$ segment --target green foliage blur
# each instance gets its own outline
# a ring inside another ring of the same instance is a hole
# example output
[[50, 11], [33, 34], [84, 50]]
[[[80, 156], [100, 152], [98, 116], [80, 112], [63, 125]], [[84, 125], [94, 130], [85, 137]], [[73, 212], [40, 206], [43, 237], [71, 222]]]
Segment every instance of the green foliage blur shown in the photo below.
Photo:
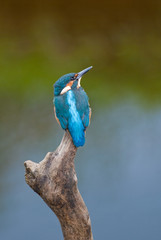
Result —
[[8, 0], [3, 2], [0, 11], [0, 64], [1, 68], [0, 75], [0, 83], [1, 109], [5, 110], [4, 103], [10, 106], [14, 104], [17, 106], [31, 105], [36, 101], [42, 102], [47, 101], [52, 98], [52, 85], [60, 76], [69, 72], [76, 72], [91, 65], [94, 66], [93, 70], [83, 79], [82, 84], [87, 91], [92, 100], [99, 105], [104, 105], [114, 101], [127, 95], [136, 95], [145, 102], [152, 104], [160, 101], [161, 83], [161, 70], [160, 66], [161, 46], [160, 18], [161, 6], [160, 1], [112, 1], [82, 1], [78, 3], [75, 1], [48, 1], [43, 2], [35, 1], [10, 1]]

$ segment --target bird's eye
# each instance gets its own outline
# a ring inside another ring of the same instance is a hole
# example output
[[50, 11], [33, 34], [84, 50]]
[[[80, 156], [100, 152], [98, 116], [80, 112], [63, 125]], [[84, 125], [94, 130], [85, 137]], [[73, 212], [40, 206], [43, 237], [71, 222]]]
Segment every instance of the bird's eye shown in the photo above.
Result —
[[75, 74], [72, 78], [71, 76], [71, 80], [76, 80], [76, 79], [78, 75], [79, 74]]

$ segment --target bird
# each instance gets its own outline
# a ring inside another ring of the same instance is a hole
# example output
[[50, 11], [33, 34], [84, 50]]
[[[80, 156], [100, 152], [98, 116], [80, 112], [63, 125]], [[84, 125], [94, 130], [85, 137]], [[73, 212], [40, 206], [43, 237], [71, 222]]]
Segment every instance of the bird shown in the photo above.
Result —
[[91, 115], [91, 110], [89, 102], [89, 98], [84, 90], [81, 86], [81, 80], [82, 76], [88, 72], [92, 67], [92, 66], [89, 67], [77, 73], [69, 73], [64, 75], [57, 80], [54, 85], [54, 97], [53, 101], [54, 105], [54, 109], [55, 117], [57, 121], [66, 132], [68, 130], [72, 138], [74, 144], [76, 148], [83, 146], [85, 143], [85, 136], [86, 130], [90, 123]]

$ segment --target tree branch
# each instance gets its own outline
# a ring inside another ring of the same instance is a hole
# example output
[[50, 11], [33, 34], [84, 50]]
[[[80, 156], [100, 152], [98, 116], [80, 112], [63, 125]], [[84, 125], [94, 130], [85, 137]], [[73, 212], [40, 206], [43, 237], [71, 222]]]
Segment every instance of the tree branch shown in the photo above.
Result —
[[59, 146], [55, 152], [49, 152], [45, 157], [40, 163], [35, 163], [29, 160], [24, 163], [26, 170], [25, 178], [27, 183], [35, 192], [39, 194], [46, 203], [49, 206], [59, 219], [64, 237], [65, 240], [92, 240], [91, 224], [89, 215], [85, 204], [81, 196], [77, 187], [77, 178], [75, 170], [74, 161], [77, 149], [74, 145], [71, 137], [68, 131], [66, 131], [62, 140]]

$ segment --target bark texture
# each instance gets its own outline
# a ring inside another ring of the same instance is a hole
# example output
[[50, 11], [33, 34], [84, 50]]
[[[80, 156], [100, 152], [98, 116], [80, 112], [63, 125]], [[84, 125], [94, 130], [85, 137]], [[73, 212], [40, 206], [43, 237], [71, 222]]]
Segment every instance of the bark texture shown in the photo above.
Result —
[[77, 178], [75, 170], [74, 161], [75, 156], [77, 149], [74, 145], [71, 138], [70, 134], [66, 131], [62, 140], [59, 146], [55, 152], [49, 152], [45, 157], [40, 163], [35, 163], [29, 160], [24, 163], [26, 170], [25, 178], [27, 183], [35, 192], [39, 194], [46, 203], [52, 210], [56, 215], [60, 222], [63, 234], [65, 240], [91, 240], [94, 238], [92, 237], [91, 224], [89, 214], [85, 204], [81, 196], [77, 187]]

